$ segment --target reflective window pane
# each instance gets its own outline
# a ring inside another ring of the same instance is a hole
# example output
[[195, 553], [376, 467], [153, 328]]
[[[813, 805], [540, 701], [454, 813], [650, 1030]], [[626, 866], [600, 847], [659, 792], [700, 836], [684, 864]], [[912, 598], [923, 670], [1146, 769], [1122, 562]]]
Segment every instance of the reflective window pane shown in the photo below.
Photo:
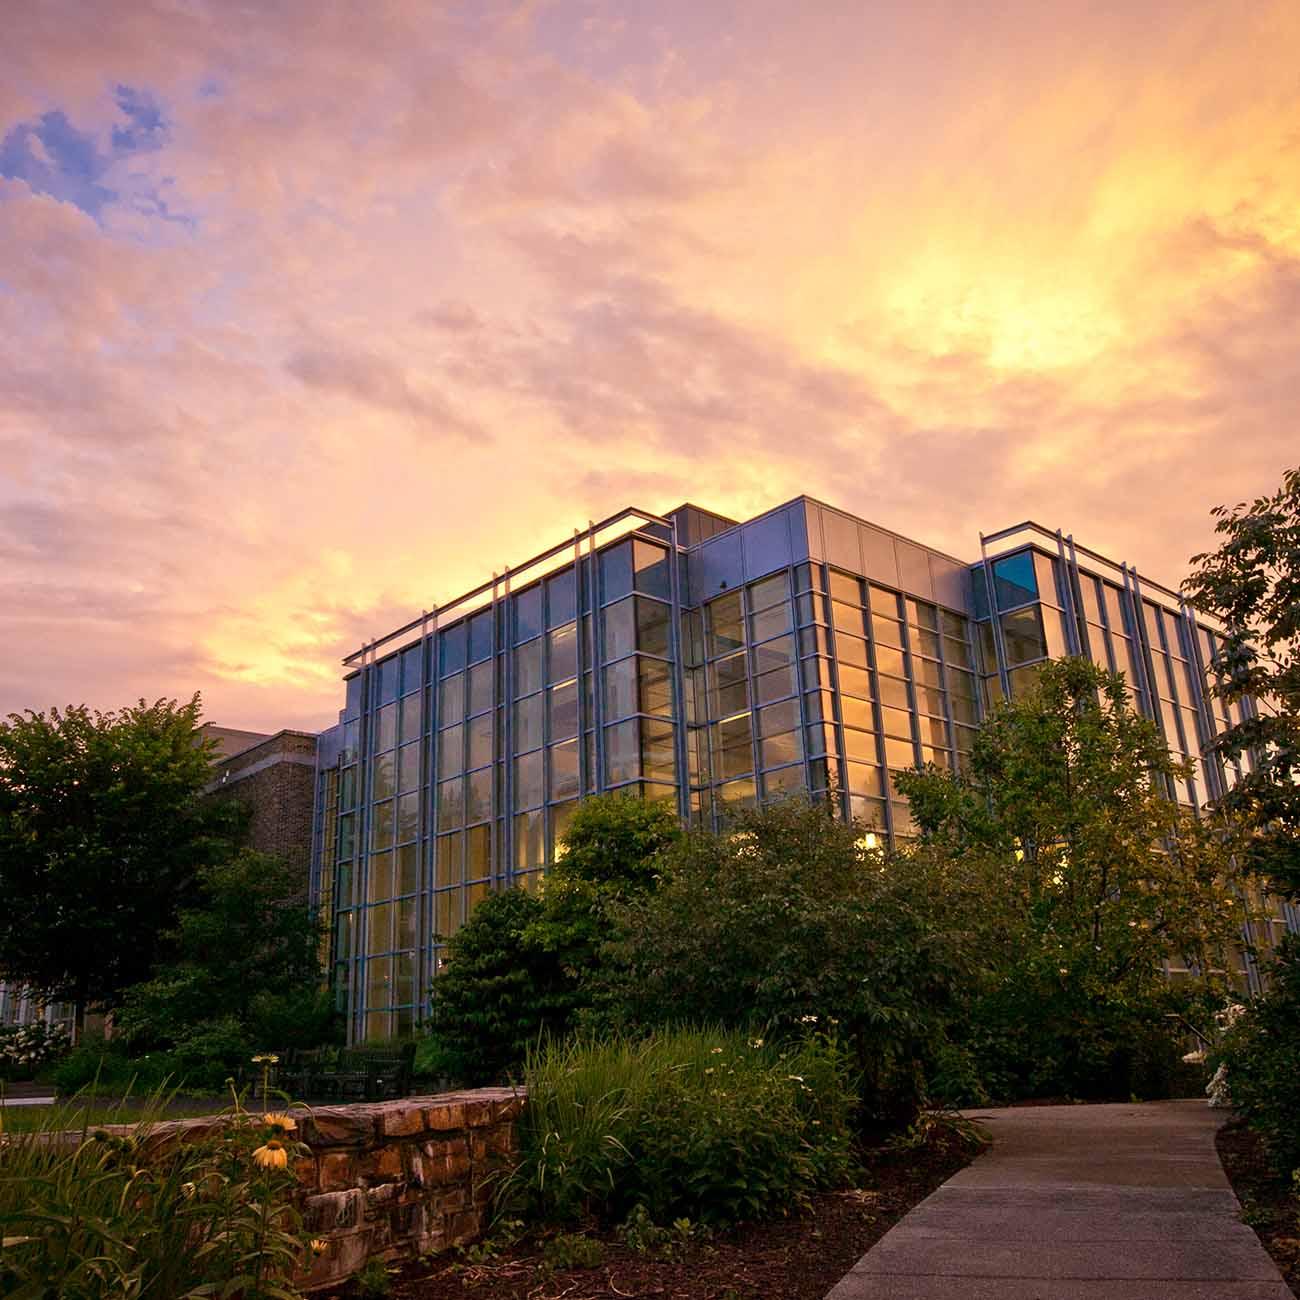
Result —
[[612, 785], [639, 777], [639, 731], [636, 719], [605, 727], [604, 736], [606, 783]]
[[487, 825], [479, 825], [466, 832], [466, 841], [465, 880], [476, 881], [490, 876], [492, 869], [491, 838], [491, 828]]
[[754, 701], [757, 706], [767, 704], [797, 692], [797, 684], [794, 666], [792, 664], [787, 667], [759, 674], [754, 678]]
[[378, 752], [390, 749], [396, 744], [397, 716], [397, 704], [390, 704], [381, 708], [375, 716], [373, 752]]
[[783, 571], [751, 584], [749, 588], [750, 608], [757, 611], [788, 601], [790, 593], [788, 573]]
[[376, 756], [372, 763], [372, 798], [377, 800], [390, 798], [395, 792], [395, 756], [391, 753]]
[[735, 592], [718, 598], [707, 605], [705, 611], [706, 652], [709, 657], [726, 654], [742, 646], [744, 639], [740, 592]]
[[514, 818], [515, 832], [515, 870], [520, 871], [540, 867], [544, 860], [544, 811], [538, 810], [519, 814]]
[[630, 593], [632, 589], [632, 547], [630, 541], [626, 541], [599, 554], [599, 565], [601, 580], [601, 602], [608, 602]]
[[514, 653], [515, 695], [520, 696], [529, 695], [543, 686], [543, 665], [544, 641], [540, 638], [517, 648]]
[[514, 598], [515, 624], [515, 642], [524, 642], [540, 634], [542, 630], [543, 612], [543, 594], [541, 586], [537, 585], [516, 594]]
[[420, 763], [421, 747], [418, 742], [404, 746], [400, 751], [399, 778], [399, 789], [404, 792], [418, 789], [420, 782]]
[[404, 843], [418, 837], [419, 821], [419, 793], [409, 793], [399, 797], [397, 801], [397, 842]]
[[468, 742], [467, 768], [471, 769], [484, 766], [493, 760], [493, 714], [487, 713], [470, 720], [466, 727]]
[[575, 620], [577, 615], [576, 582], [576, 572], [571, 568], [547, 579], [546, 584], [547, 626], [553, 628]]
[[464, 789], [463, 778], [458, 778], [440, 783], [437, 793], [437, 824], [440, 831], [456, 830], [464, 824]]
[[491, 814], [491, 799], [493, 772], [490, 767], [473, 773], [465, 778], [465, 822], [468, 824], [488, 819]]
[[850, 665], [840, 664], [838, 669], [840, 690], [843, 694], [869, 698], [874, 696], [869, 674], [864, 668], [857, 668]]
[[540, 805], [543, 801], [543, 753], [539, 750], [518, 759], [515, 763], [514, 786], [514, 799], [516, 808], [525, 809]]
[[525, 752], [539, 747], [543, 741], [543, 716], [544, 696], [539, 693], [517, 701], [514, 706], [514, 728], [513, 743], [516, 753]]
[[462, 724], [447, 729], [439, 734], [437, 742], [438, 748], [438, 773], [440, 778], [446, 778], [457, 775], [463, 770], [464, 760], [463, 748], [464, 738], [464, 729]]
[[464, 715], [464, 674], [457, 674], [443, 680], [439, 687], [438, 724], [443, 726], [460, 721]]
[[844, 725], [866, 730], [875, 730], [874, 710], [872, 704], [868, 701], [844, 696], [841, 700], [841, 708]]
[[468, 671], [468, 713], [472, 715], [490, 709], [494, 701], [494, 664], [490, 661], [476, 665]]
[[560, 744], [551, 746], [549, 753], [551, 786], [550, 795], [551, 800], [566, 799], [577, 795], [579, 788], [579, 762], [577, 741], [573, 740]]
[[800, 731], [791, 731], [779, 735], [765, 738], [760, 743], [760, 763], [763, 768], [767, 768], [797, 762], [803, 758]]
[[553, 683], [575, 677], [577, 672], [577, 639], [576, 624], [570, 624], [548, 633], [548, 681]]
[[663, 657], [669, 657], [671, 653], [671, 607], [660, 602], [638, 596], [635, 600], [637, 626], [637, 646], [644, 652]]
[[666, 549], [638, 539], [633, 540], [633, 549], [635, 573], [635, 586], [638, 591], [667, 600], [671, 597], [671, 578], [668, 553]]
[[578, 708], [577, 685], [576, 680], [553, 688], [548, 693], [548, 703], [550, 715], [550, 737], [553, 741], [564, 740], [577, 735], [578, 729]]
[[1048, 652], [1042, 628], [1040, 613], [1037, 607], [1029, 607], [1001, 617], [1003, 640], [1009, 665], [1016, 665], [1044, 657]]
[[395, 820], [395, 813], [393, 801], [389, 800], [375, 805], [372, 810], [371, 831], [371, 849], [388, 848], [393, 842]]

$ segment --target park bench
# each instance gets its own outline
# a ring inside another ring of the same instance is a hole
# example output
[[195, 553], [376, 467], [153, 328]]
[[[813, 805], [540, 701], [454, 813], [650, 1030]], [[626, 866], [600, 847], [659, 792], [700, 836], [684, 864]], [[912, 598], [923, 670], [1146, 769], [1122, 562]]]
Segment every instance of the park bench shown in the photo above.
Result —
[[376, 1101], [405, 1097], [411, 1092], [415, 1045], [409, 1042], [393, 1046], [362, 1046], [347, 1048], [288, 1049], [277, 1053], [280, 1059], [272, 1074], [272, 1086], [296, 1099], [346, 1101]]

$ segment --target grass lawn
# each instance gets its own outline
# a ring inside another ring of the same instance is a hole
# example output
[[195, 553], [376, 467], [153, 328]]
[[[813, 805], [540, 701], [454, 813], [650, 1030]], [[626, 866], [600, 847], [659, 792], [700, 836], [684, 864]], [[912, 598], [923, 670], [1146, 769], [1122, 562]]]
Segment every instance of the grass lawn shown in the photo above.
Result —
[[90, 1098], [65, 1101], [50, 1105], [0, 1105], [0, 1131], [11, 1134], [45, 1131], [73, 1131], [110, 1125], [187, 1118], [218, 1113], [230, 1105], [229, 1098], [173, 1096], [169, 1098], [146, 1097], [138, 1098]]

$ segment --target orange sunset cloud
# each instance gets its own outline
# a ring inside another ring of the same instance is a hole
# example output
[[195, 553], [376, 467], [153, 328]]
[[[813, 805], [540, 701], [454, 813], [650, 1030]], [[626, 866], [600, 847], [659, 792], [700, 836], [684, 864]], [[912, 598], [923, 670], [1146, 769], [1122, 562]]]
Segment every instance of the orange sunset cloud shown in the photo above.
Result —
[[0, 710], [204, 692], [208, 715], [236, 727], [325, 726], [339, 707], [342, 654], [626, 503], [662, 511], [687, 498], [739, 518], [805, 491], [959, 556], [978, 554], [978, 534], [1031, 516], [1172, 584], [1210, 537], [1210, 506], [1268, 490], [1296, 458], [1300, 360], [1300, 8], [1287, 0], [1230, 7], [1203, 1], [783, 4], [308, 3], [260, 6], [55, 1], [12, 7], [0, 47], [0, 249]]

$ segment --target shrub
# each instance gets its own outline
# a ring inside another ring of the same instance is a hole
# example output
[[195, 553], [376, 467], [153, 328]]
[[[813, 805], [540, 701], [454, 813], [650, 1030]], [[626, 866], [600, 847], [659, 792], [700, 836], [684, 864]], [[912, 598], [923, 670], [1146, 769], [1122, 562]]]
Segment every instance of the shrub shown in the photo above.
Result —
[[54, 1113], [43, 1132], [10, 1135], [0, 1148], [0, 1223], [6, 1243], [0, 1258], [0, 1294], [103, 1300], [124, 1296], [163, 1297], [237, 1294], [247, 1300], [295, 1297], [291, 1278], [306, 1262], [307, 1245], [293, 1201], [292, 1157], [305, 1151], [290, 1136], [236, 1106], [204, 1136], [181, 1142], [158, 1142], [150, 1131], [166, 1099], [155, 1094], [148, 1119], [122, 1134], [88, 1129], [86, 1103], [75, 1103]]
[[685, 1218], [712, 1226], [754, 1219], [800, 1205], [813, 1190], [844, 1183], [851, 1168], [849, 1125], [857, 1099], [846, 1056], [832, 1040], [817, 1036], [784, 1051], [737, 1033], [674, 1029], [637, 1040], [617, 1035], [601, 1042], [583, 1037], [541, 1046], [528, 1060], [529, 1103], [520, 1122], [521, 1160], [506, 1188], [531, 1213], [549, 1222], [574, 1223], [594, 1217], [611, 1226], [624, 1221], [639, 1207], [659, 1225]]
[[52, 1062], [67, 1053], [72, 1043], [67, 1028], [60, 1024], [49, 1025], [41, 1020], [30, 1024], [18, 1026], [0, 1026], [0, 1079], [29, 1079]]
[[71, 1050], [51, 1071], [51, 1077], [59, 1096], [70, 1097], [87, 1088], [94, 1087], [101, 1093], [148, 1092], [169, 1082], [180, 1083], [176, 1062], [170, 1054], [160, 1052], [131, 1057], [121, 1040], [107, 1041], [101, 1038], [89, 1038]]
[[421, 1055], [434, 1070], [473, 1085], [494, 1082], [520, 1066], [528, 1049], [543, 1031], [563, 1032], [569, 1023], [574, 1002], [573, 986], [556, 956], [529, 939], [529, 926], [541, 915], [542, 903], [524, 891], [516, 889], [491, 894], [476, 907], [474, 915], [451, 939], [446, 967], [434, 981], [429, 1045]]
[[1263, 1138], [1280, 1173], [1287, 1174], [1300, 1167], [1300, 939], [1291, 934], [1282, 941], [1271, 968], [1272, 981], [1267, 992], [1252, 1002], [1227, 1030], [1219, 1050], [1227, 1069], [1227, 1080], [1233, 1105]]
[[490, 1083], [518, 1072], [529, 1047], [544, 1033], [563, 1035], [584, 1015], [593, 1000], [592, 977], [600, 965], [602, 944], [611, 936], [611, 909], [653, 887], [659, 854], [681, 836], [675, 813], [664, 805], [621, 794], [585, 799], [573, 814], [562, 853], [548, 876], [540, 897], [513, 890], [489, 895], [449, 943], [446, 966], [433, 984], [430, 1029], [434, 1041], [424, 1053], [442, 1072], [471, 1084]]
[[728, 833], [692, 832], [662, 855], [659, 887], [614, 911], [623, 937], [608, 947], [606, 973], [611, 1024], [717, 1023], [739, 1031], [793, 1039], [819, 1017], [835, 1021], [864, 1081], [864, 1118], [887, 1124], [910, 1121], [924, 1096], [920, 1065], [942, 1033], [960, 970], [961, 950], [955, 939], [935, 925], [908, 863], [899, 864], [867, 846], [860, 828], [837, 821], [826, 807], [794, 799], [737, 815]]

